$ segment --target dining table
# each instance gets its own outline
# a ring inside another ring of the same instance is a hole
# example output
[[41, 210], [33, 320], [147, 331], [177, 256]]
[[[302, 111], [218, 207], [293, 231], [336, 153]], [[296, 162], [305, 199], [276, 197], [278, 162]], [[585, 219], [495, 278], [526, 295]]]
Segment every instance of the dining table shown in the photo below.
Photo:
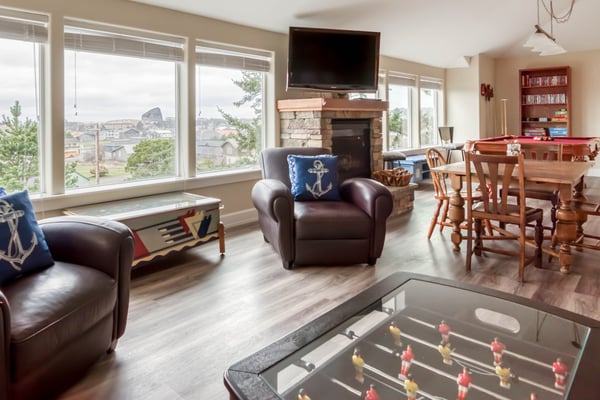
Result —
[[[557, 222], [552, 244], [543, 248], [544, 252], [558, 258], [561, 272], [566, 274], [570, 272], [572, 263], [571, 245], [583, 232], [583, 225], [587, 219], [587, 214], [581, 209], [580, 204], [586, 199], [583, 192], [584, 184], [584, 177], [590, 168], [595, 164], [591, 161], [564, 161], [525, 159], [523, 164], [525, 183], [525, 188], [534, 188], [543, 185], [544, 189], [558, 190], [560, 205], [556, 213]], [[449, 201], [449, 218], [454, 226], [451, 236], [454, 251], [459, 251], [463, 237], [460, 226], [465, 221], [465, 200], [461, 194], [466, 178], [466, 163], [462, 161], [432, 168], [432, 170], [447, 174], [453, 188]], [[518, 184], [518, 166], [513, 173], [515, 184]], [[472, 168], [472, 177], [475, 178], [474, 168]], [[554, 243], [558, 244], [558, 251], [554, 245]]]

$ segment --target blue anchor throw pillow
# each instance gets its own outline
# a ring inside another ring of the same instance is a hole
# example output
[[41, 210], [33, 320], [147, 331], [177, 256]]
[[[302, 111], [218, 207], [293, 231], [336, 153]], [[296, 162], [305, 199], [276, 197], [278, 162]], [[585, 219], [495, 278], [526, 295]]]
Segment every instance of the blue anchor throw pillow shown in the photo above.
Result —
[[287, 159], [288, 161], [292, 195], [296, 201], [326, 200], [340, 200], [338, 183], [337, 160], [337, 156], [325, 154], [325, 155], [310, 156], [296, 155], [288, 155]]
[[43, 234], [39, 226], [27, 191], [6, 194], [0, 187], [0, 201], [0, 284], [3, 284], [23, 274], [52, 265], [54, 263]]

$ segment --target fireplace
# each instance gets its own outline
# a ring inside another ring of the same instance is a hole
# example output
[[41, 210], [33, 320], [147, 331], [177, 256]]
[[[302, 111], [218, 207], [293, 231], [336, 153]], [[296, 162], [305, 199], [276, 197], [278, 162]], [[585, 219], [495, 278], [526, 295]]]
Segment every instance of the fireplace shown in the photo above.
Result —
[[338, 155], [338, 173], [340, 181], [354, 177], [371, 177], [371, 159], [370, 136], [370, 119], [332, 119], [332, 154]]
[[[388, 110], [388, 102], [373, 100], [355, 100], [324, 98], [301, 99], [279, 100], [277, 104], [280, 117], [280, 141], [282, 147], [323, 147], [331, 150], [333, 154], [338, 154], [340, 162], [338, 164], [341, 179], [346, 179], [351, 176], [370, 176], [373, 172], [383, 170], [383, 145], [382, 120], [383, 112]], [[413, 210], [414, 194], [417, 184], [412, 183], [402, 187], [388, 187], [394, 198], [394, 206], [393, 215], [400, 215]], [[360, 152], [361, 166], [357, 165], [355, 152]], [[340, 172], [342, 168], [350, 171]], [[347, 146], [347, 150], [339, 150]]]
[[350, 177], [370, 177], [371, 173], [383, 169], [382, 115], [388, 106], [387, 102], [376, 100], [354, 100], [327, 98], [313, 98], [309, 99], [301, 99], [279, 100], [277, 104], [280, 115], [281, 147], [324, 147], [339, 156], [340, 180], [346, 179]]

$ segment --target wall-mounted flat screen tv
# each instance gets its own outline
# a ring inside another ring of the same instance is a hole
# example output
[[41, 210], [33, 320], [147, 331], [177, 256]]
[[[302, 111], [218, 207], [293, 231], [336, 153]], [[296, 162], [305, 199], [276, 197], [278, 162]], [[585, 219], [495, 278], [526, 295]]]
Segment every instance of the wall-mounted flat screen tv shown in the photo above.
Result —
[[378, 78], [379, 56], [380, 32], [375, 32], [295, 27], [290, 27], [289, 34], [289, 46], [287, 80], [287, 87], [343, 92], [373, 92], [377, 90]]

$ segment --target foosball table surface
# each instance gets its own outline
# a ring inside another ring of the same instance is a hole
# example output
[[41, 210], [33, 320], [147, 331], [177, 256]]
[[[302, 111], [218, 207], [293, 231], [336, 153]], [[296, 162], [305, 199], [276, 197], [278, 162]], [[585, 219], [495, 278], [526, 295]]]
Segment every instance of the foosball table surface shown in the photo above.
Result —
[[287, 399], [291, 400], [348, 399], [384, 400], [389, 399], [511, 399], [538, 400], [595, 398], [600, 391], [600, 381], [593, 375], [599, 366], [600, 322], [547, 305], [497, 291], [419, 275], [397, 273], [393, 275], [283, 339], [231, 366], [225, 373], [225, 383], [233, 399]]

